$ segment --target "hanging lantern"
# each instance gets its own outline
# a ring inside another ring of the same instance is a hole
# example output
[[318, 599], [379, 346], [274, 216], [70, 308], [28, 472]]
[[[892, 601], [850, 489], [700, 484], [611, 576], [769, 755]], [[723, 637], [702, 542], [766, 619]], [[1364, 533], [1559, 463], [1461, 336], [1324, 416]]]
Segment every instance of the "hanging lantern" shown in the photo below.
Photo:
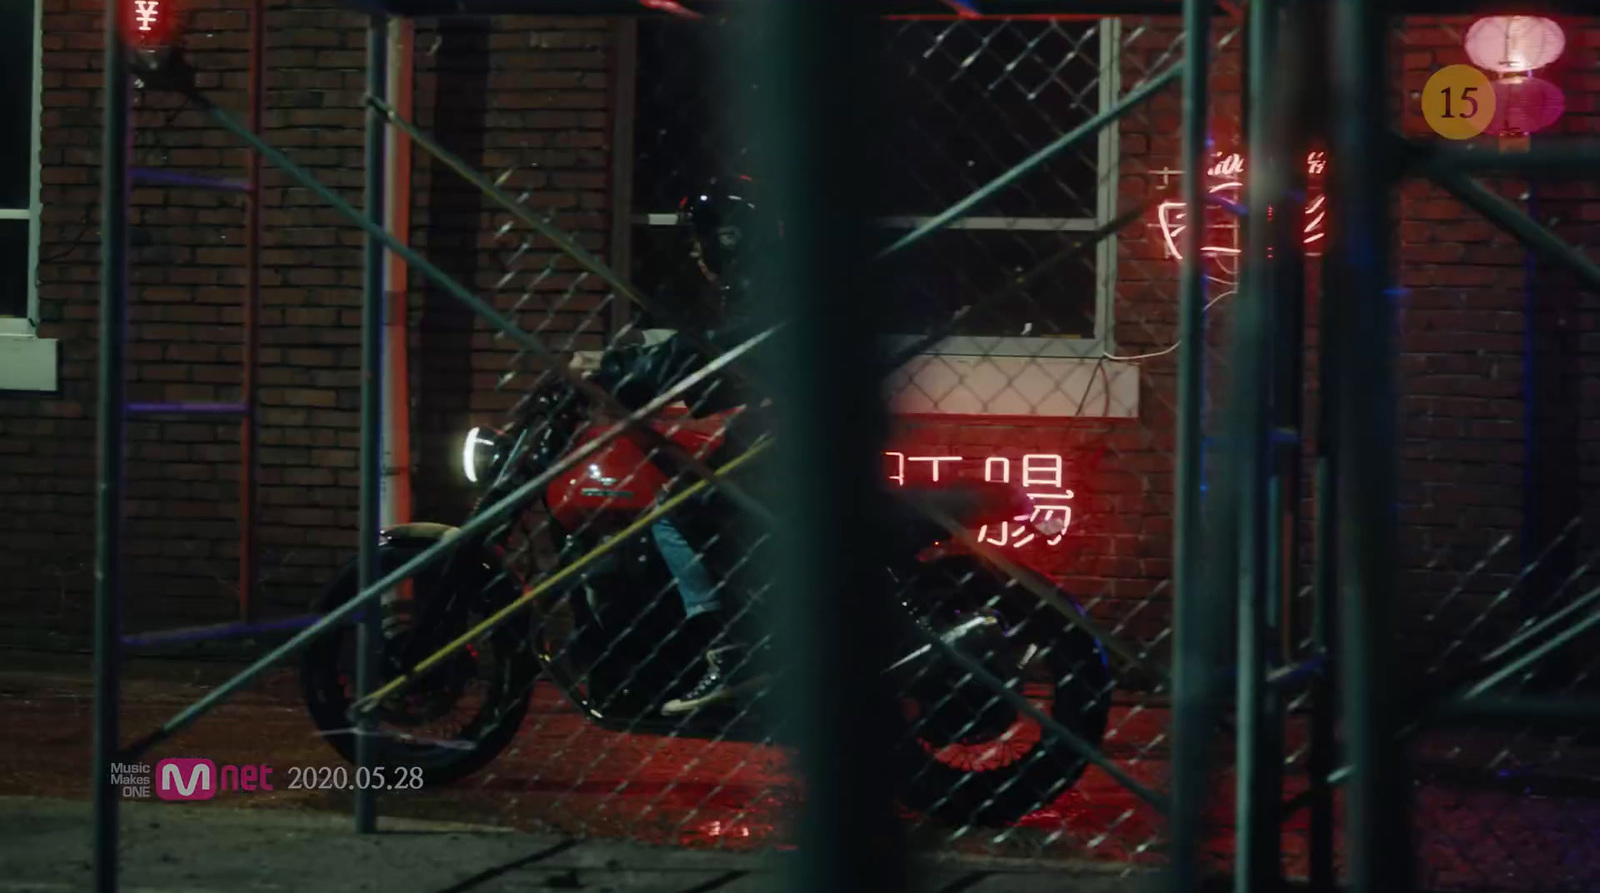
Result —
[[1493, 116], [1486, 130], [1491, 134], [1504, 135], [1518, 135], [1535, 133], [1553, 125], [1564, 112], [1564, 96], [1562, 90], [1555, 84], [1533, 76], [1519, 75], [1492, 81], [1496, 104]]
[[1565, 48], [1565, 37], [1559, 25], [1551, 19], [1535, 16], [1495, 16], [1478, 20], [1471, 25], [1465, 37], [1465, 48], [1472, 62], [1479, 68], [1499, 73], [1523, 73], [1547, 66], [1560, 58]]
[[121, 7], [123, 13], [122, 30], [126, 43], [136, 50], [153, 50], [164, 49], [175, 42], [178, 8], [175, 0], [123, 0]]

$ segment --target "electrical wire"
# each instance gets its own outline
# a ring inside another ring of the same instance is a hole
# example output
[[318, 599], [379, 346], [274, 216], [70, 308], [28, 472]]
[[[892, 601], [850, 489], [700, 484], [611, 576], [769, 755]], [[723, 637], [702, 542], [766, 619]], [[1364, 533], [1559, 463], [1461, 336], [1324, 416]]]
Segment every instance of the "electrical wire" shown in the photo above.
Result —
[[[1114, 355], [1102, 350], [1102, 359], [1127, 362], [1144, 360], [1162, 356], [1172, 353], [1181, 345], [1182, 340], [1178, 339], [1168, 346], [1159, 350], [1143, 354], [1127, 355]], [[1208, 310], [1216, 304], [1226, 298], [1236, 294], [1237, 288], [1229, 288], [1206, 303], [1203, 309]]]

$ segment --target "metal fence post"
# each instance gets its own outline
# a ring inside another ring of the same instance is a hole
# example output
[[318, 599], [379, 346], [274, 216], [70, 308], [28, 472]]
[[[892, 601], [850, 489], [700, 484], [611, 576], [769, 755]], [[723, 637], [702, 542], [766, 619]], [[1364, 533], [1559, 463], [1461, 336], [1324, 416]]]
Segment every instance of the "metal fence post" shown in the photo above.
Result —
[[1217, 684], [1211, 658], [1213, 652], [1210, 588], [1202, 579], [1202, 456], [1203, 444], [1205, 276], [1200, 253], [1205, 239], [1205, 162], [1208, 139], [1208, 82], [1210, 47], [1210, 4], [1201, 0], [1186, 0], [1184, 5], [1185, 53], [1183, 64], [1183, 96], [1182, 189], [1187, 225], [1183, 234], [1179, 327], [1177, 460], [1175, 469], [1173, 686], [1174, 690], [1172, 797], [1172, 889], [1177, 893], [1199, 889], [1198, 864], [1212, 732], [1211, 723]]
[[[379, 558], [380, 508], [383, 466], [381, 409], [383, 394], [384, 247], [382, 241], [370, 232], [365, 239], [363, 292], [359, 555], [359, 580], [363, 592], [380, 578]], [[366, 112], [365, 213], [369, 220], [380, 227], [384, 225], [384, 189], [385, 122], [381, 113], [369, 105]], [[355, 817], [356, 830], [365, 834], [376, 830], [376, 794], [372, 788], [362, 786], [361, 777], [375, 767], [376, 723], [371, 712], [362, 713], [357, 723]], [[378, 657], [383, 644], [382, 620], [383, 608], [380, 600], [364, 609], [358, 635], [357, 691], [364, 697], [379, 684]], [[368, 24], [367, 92], [376, 99], [384, 100], [387, 83], [387, 18], [374, 14]]]
[[[1402, 746], [1397, 737], [1400, 675], [1391, 664], [1390, 617], [1398, 596], [1394, 544], [1397, 533], [1395, 294], [1392, 290], [1390, 192], [1396, 170], [1388, 155], [1387, 15], [1375, 0], [1348, 0], [1334, 9], [1336, 139], [1333, 157], [1341, 208], [1332, 224], [1339, 229], [1341, 292], [1327, 298], [1336, 304], [1340, 386], [1337, 413], [1339, 506], [1338, 559], [1343, 578], [1340, 594], [1343, 744], [1352, 771], [1346, 786], [1346, 870], [1352, 892], [1412, 890], [1413, 884], [1409, 799]], [[1359, 358], [1354, 355], [1353, 337], [1361, 337]]]
[[866, 9], [851, 0], [775, 0], [750, 6], [755, 39], [742, 42], [743, 69], [760, 83], [759, 103], [743, 98], [763, 204], [774, 206], [784, 233], [776, 249], [756, 256], [761, 295], [787, 327], [774, 341], [771, 367], [779, 435], [775, 468], [767, 472], [782, 508], [774, 627], [788, 708], [781, 710], [797, 752], [805, 793], [788, 889], [799, 891], [892, 891], [904, 888], [903, 830], [891, 805], [889, 753], [899, 714], [874, 651], [886, 631], [890, 597], [877, 547], [882, 537], [882, 482], [877, 453], [886, 429], [877, 371], [882, 351], [878, 318], [883, 302], [862, 279], [867, 255], [866, 200], [874, 181], [860, 150], [870, 121], [864, 93], [872, 32]]
[[1242, 553], [1238, 587], [1236, 843], [1235, 891], [1273, 889], [1281, 872], [1280, 827], [1283, 704], [1280, 688], [1267, 682], [1267, 672], [1279, 662], [1281, 569], [1279, 515], [1282, 483], [1272, 421], [1289, 394], [1277, 367], [1284, 318], [1277, 265], [1286, 246], [1274, 240], [1275, 223], [1284, 216], [1285, 170], [1279, 89], [1279, 4], [1271, 0], [1254, 0], [1249, 10], [1248, 71], [1248, 159], [1246, 240], [1237, 310], [1239, 365], [1232, 391], [1238, 425], [1227, 434], [1240, 459]]
[[97, 473], [94, 658], [95, 662], [95, 714], [92, 758], [94, 871], [96, 890], [106, 893], [118, 889], [119, 810], [118, 791], [111, 783], [111, 764], [121, 756], [119, 743], [121, 588], [121, 528], [124, 420], [124, 354], [127, 290], [126, 255], [129, 133], [127, 56], [121, 31], [123, 0], [110, 0], [105, 11], [105, 78], [102, 149], [100, 355], [97, 428], [98, 454]]

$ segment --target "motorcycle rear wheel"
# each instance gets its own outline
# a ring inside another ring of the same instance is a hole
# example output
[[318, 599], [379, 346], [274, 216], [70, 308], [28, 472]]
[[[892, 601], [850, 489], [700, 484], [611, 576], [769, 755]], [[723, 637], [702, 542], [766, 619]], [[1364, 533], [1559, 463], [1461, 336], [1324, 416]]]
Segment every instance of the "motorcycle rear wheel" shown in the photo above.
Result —
[[[479, 709], [446, 741], [411, 737], [382, 721], [382, 707], [375, 757], [376, 766], [420, 768], [426, 786], [443, 785], [472, 774], [496, 758], [514, 738], [528, 710], [533, 686], [541, 669], [524, 629], [514, 622], [503, 624], [490, 633], [483, 649], [471, 649], [461, 659], [478, 665], [483, 651], [492, 651], [493, 663], [484, 680], [486, 690]], [[314, 640], [302, 655], [300, 679], [308, 712], [325, 740], [343, 757], [354, 765], [356, 739], [348, 713], [355, 696], [346, 658], [359, 632], [355, 623], [339, 626]], [[497, 585], [492, 574], [478, 563], [459, 561], [454, 586], [481, 599], [485, 608], [492, 609], [515, 597], [514, 587], [502, 579]], [[358, 591], [358, 567], [353, 561], [335, 578], [316, 603], [316, 609], [324, 614], [348, 602]], [[429, 541], [404, 541], [385, 544], [379, 552], [380, 573], [392, 572], [433, 544]], [[410, 696], [459, 700], [462, 692], [454, 690], [450, 666], [419, 679]], [[437, 567], [416, 576], [412, 590], [416, 603], [444, 596], [442, 571]], [[380, 684], [394, 678], [386, 660]], [[440, 645], [465, 629], [434, 637]]]
[[[1006, 705], [975, 680], [928, 696], [906, 698], [919, 701], [916, 711], [907, 710], [908, 726], [894, 749], [904, 777], [900, 799], [908, 807], [954, 828], [969, 825], [1003, 827], [1047, 806], [1074, 786], [1089, 763], [1063, 744], [1050, 741], [1037, 722]], [[977, 605], [1002, 621], [1008, 648], [1034, 649], [1028, 672], [1022, 673], [1001, 654], [973, 654], [999, 679], [1009, 682], [1045, 714], [1091, 746], [1098, 747], [1107, 729], [1113, 684], [1103, 648], [1095, 638], [1074, 625], [1053, 608], [1016, 589], [1006, 589], [994, 575], [975, 562], [950, 561], [926, 568], [910, 582], [915, 603], [965, 604], [969, 617]], [[943, 662], [946, 678], [966, 677], [953, 663]]]

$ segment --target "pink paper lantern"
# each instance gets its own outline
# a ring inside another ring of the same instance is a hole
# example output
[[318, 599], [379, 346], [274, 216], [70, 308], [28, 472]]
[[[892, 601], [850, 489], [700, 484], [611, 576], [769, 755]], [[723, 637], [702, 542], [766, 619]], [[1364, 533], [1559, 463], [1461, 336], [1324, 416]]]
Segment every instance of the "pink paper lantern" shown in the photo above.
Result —
[[1486, 130], [1497, 135], [1536, 133], [1553, 125], [1564, 112], [1564, 94], [1557, 85], [1533, 76], [1518, 75], [1492, 81], [1496, 104], [1494, 114]]
[[1563, 54], [1566, 42], [1561, 27], [1551, 19], [1535, 16], [1495, 16], [1478, 20], [1471, 25], [1465, 37], [1465, 48], [1472, 62], [1480, 68], [1499, 73], [1528, 72], [1551, 64]]

